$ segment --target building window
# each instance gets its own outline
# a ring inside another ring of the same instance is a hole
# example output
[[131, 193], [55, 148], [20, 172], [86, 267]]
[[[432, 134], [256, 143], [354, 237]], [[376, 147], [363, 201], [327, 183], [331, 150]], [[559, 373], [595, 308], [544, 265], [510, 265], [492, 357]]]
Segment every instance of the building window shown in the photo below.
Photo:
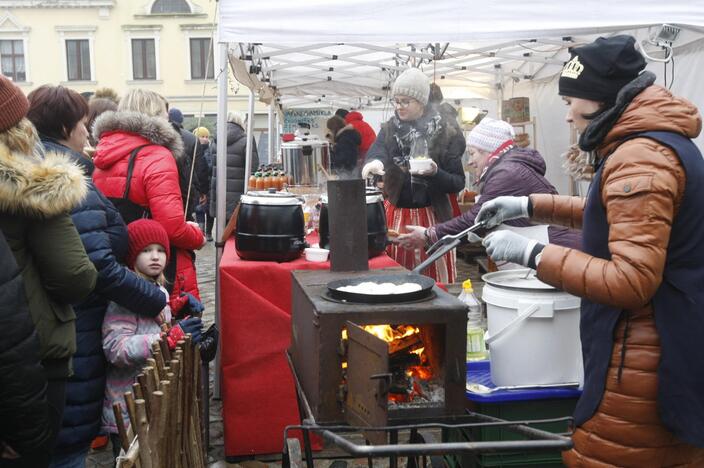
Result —
[[[210, 79], [214, 79], [214, 71], [213, 56], [210, 43], [212, 39], [208, 38], [190, 38], [190, 53], [191, 75], [191, 79], [201, 79], [205, 78]], [[206, 65], [207, 67], [207, 78], [206, 75]]]
[[152, 4], [151, 11], [152, 14], [174, 14], [183, 13], [190, 14], [192, 10], [186, 0], [157, 0]]
[[67, 77], [69, 81], [91, 81], [90, 51], [89, 40], [85, 39], [73, 40], [66, 40], [67, 66]]
[[2, 74], [10, 78], [16, 82], [21, 82], [26, 81], [25, 58], [24, 59], [23, 40], [0, 40], [0, 58]]
[[156, 64], [155, 43], [155, 39], [132, 39], [132, 55], [133, 77], [134, 80], [156, 80]]

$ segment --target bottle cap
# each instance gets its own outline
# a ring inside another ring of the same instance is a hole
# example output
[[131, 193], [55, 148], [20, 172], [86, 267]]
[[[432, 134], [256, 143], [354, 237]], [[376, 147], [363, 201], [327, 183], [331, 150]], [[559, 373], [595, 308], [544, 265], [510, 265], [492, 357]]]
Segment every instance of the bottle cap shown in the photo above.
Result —
[[466, 279], [462, 284], [463, 290], [467, 291], [468, 292], [473, 292], [473, 287], [470, 279]]

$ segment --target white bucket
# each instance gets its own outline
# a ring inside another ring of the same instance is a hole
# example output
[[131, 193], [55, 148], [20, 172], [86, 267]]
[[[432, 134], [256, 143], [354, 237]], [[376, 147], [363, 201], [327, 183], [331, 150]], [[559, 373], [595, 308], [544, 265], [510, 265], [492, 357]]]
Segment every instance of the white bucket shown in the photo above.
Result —
[[579, 332], [580, 312], [580, 299], [541, 282], [528, 269], [501, 271], [484, 275], [482, 298], [487, 305], [488, 330], [486, 341], [490, 351], [492, 382], [497, 386], [560, 384], [579, 383], [581, 388], [583, 380], [583, 365]]

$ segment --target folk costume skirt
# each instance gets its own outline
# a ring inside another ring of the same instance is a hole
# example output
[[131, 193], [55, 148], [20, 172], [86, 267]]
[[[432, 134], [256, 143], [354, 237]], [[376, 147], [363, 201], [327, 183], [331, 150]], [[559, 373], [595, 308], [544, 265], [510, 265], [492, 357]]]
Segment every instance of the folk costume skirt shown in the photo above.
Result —
[[[402, 234], [406, 232], [405, 225], [414, 225], [428, 227], [435, 225], [437, 221], [431, 207], [417, 208], [400, 208], [392, 205], [387, 199], [384, 203], [388, 229]], [[456, 272], [456, 256], [454, 248], [425, 270], [423, 274], [432, 278], [441, 283], [446, 284], [455, 282]], [[423, 250], [407, 250], [396, 244], [392, 244], [387, 247], [386, 253], [398, 263], [406, 268], [411, 270], [425, 260], [427, 256]]]

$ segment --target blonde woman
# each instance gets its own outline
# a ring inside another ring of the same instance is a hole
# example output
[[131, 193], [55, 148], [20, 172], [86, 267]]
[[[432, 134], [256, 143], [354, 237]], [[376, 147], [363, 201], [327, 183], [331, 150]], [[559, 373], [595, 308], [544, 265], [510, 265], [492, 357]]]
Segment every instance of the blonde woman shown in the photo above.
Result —
[[[95, 170], [93, 174], [94, 184], [114, 203], [128, 223], [143, 217], [149, 217], [160, 223], [167, 232], [171, 246], [171, 260], [165, 271], [171, 306], [175, 315], [181, 316], [181, 307], [189, 303], [187, 293], [199, 298], [193, 251], [199, 249], [205, 244], [205, 238], [196, 223], [185, 221], [177, 167], [178, 160], [185, 157], [181, 136], [169, 125], [165, 98], [149, 90], [136, 89], [131, 91], [121, 99], [117, 112], [105, 112], [96, 119], [93, 131], [94, 136], [98, 141], [94, 158]], [[133, 162], [128, 185], [128, 173], [131, 158]]]

